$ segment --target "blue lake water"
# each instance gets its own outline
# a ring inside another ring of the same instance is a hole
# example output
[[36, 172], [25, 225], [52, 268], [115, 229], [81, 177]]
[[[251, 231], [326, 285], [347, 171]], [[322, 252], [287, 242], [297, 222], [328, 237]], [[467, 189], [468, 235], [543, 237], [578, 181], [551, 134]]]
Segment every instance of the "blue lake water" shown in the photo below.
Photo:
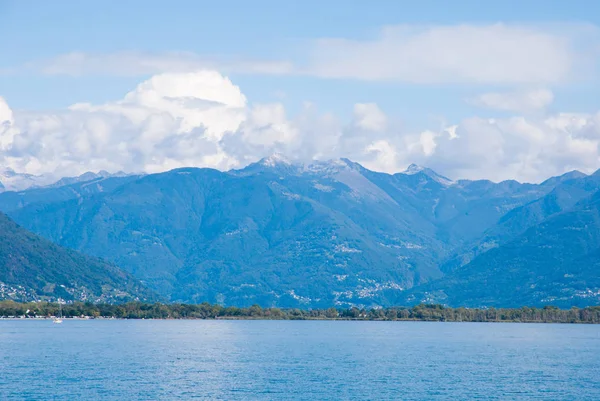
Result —
[[48, 321], [0, 321], [0, 400], [174, 400], [197, 399], [222, 400], [271, 400], [288, 399], [311, 400], [465, 400], [469, 399], [490, 400], [600, 400], [600, 325], [391, 322], [300, 321], [131, 321], [114, 320], [66, 321], [60, 326]]

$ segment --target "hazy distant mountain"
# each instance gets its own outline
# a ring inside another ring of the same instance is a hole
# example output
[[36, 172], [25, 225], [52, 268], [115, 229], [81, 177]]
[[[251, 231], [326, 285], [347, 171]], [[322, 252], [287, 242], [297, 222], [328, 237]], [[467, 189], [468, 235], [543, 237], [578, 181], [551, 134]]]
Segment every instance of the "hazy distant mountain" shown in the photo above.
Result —
[[475, 240], [456, 250], [454, 255], [442, 267], [442, 271], [449, 271], [468, 263], [478, 255], [501, 245], [523, 233], [528, 229], [542, 222], [554, 214], [570, 209], [578, 202], [600, 189], [600, 175], [587, 176], [577, 171], [547, 180], [540, 185], [544, 187], [549, 187], [553, 189], [547, 194], [524, 205], [513, 209], [505, 214], [490, 228]]
[[31, 300], [56, 299], [111, 302], [132, 300], [136, 299], [147, 300], [157, 299], [155, 294], [148, 290], [136, 279], [114, 266], [100, 260], [62, 248], [23, 229], [0, 212], [0, 299]]
[[141, 176], [133, 175], [127, 175], [123, 176], [112, 176], [107, 178], [101, 177], [95, 178], [89, 181], [77, 181], [69, 185], [57, 186], [52, 185], [43, 187], [34, 187], [18, 192], [11, 191], [5, 192], [0, 195], [0, 210], [9, 214], [13, 211], [24, 207], [30, 204], [51, 204], [72, 199], [76, 199], [102, 192], [111, 192], [127, 182], [137, 180]]
[[44, 176], [37, 176], [29, 174], [19, 173], [10, 168], [0, 169], [0, 191], [17, 191], [41, 185], [47, 184], [51, 182], [51, 178]]
[[120, 171], [116, 173], [110, 173], [104, 170], [102, 170], [97, 173], [91, 172], [87, 172], [79, 176], [73, 177], [65, 177], [51, 184], [47, 185], [47, 187], [52, 187], [54, 188], [72, 184], [85, 182], [96, 181], [108, 178], [115, 177], [126, 177], [134, 174], [128, 174], [124, 172]]
[[513, 239], [497, 247], [481, 254], [469, 263], [452, 272], [441, 280], [414, 289], [407, 294], [407, 300], [411, 302], [428, 301], [470, 306], [514, 306], [551, 304], [565, 307], [595, 305], [600, 304], [600, 190], [564, 211], [557, 211], [538, 224], [534, 224]]
[[[208, 169], [188, 168], [144, 176], [110, 177], [60, 186], [0, 194], [0, 208], [26, 227], [62, 245], [115, 262], [171, 300], [191, 302], [207, 301], [238, 305], [254, 304], [308, 307], [338, 305], [389, 305], [407, 301], [420, 302], [417, 290], [452, 279], [472, 260], [512, 240], [561, 210], [567, 210], [597, 187], [596, 178], [574, 173], [538, 184], [461, 180], [453, 181], [429, 169], [412, 165], [406, 171], [392, 175], [374, 172], [346, 159], [297, 165], [275, 155], [239, 170], [224, 172]], [[482, 303], [511, 302], [519, 297], [497, 292], [496, 298]], [[461, 288], [444, 299], [448, 303], [465, 298], [466, 290]], [[471, 285], [483, 285], [474, 274]]]
[[54, 188], [81, 182], [88, 182], [100, 179], [115, 177], [123, 177], [131, 175], [123, 172], [112, 173], [102, 170], [97, 173], [91, 172], [87, 172], [79, 176], [62, 178], [57, 181], [52, 175], [35, 175], [23, 173], [18, 173], [10, 168], [5, 168], [0, 171], [0, 192], [9, 191], [22, 191], [28, 189], [47, 187]]

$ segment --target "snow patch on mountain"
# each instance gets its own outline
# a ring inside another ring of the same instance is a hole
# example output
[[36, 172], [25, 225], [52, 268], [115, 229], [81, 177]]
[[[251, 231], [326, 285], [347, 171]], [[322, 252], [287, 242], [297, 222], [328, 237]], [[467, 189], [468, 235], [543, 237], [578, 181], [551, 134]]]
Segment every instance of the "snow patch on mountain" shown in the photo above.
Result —
[[455, 184], [455, 181], [451, 180], [448, 178], [443, 176], [428, 168], [424, 167], [414, 164], [410, 164], [407, 169], [399, 174], [410, 175], [423, 174], [437, 182], [445, 186], [450, 186]]
[[410, 164], [405, 171], [402, 172], [402, 174], [408, 175], [412, 175], [416, 174], [425, 170], [425, 168], [415, 164]]
[[323, 192], [330, 192], [334, 191], [334, 188], [330, 186], [325, 185], [318, 183], [316, 183], [312, 186], [316, 189]]
[[282, 155], [278, 153], [276, 153], [264, 158], [259, 162], [262, 166], [274, 167], [281, 164], [288, 165], [288, 166], [293, 164], [292, 163], [289, 159]]

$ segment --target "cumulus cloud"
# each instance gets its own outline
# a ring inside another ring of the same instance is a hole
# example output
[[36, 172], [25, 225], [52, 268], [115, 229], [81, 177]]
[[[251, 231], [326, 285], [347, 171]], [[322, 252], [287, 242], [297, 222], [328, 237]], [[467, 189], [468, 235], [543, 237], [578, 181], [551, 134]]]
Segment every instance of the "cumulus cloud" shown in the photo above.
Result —
[[363, 103], [359, 103], [354, 106], [354, 114], [357, 126], [366, 130], [377, 131], [385, 130], [387, 123], [387, 117], [376, 104], [372, 103], [365, 104]]
[[489, 93], [481, 94], [468, 102], [477, 106], [501, 111], [524, 112], [530, 112], [544, 109], [553, 102], [554, 98], [552, 91], [545, 89], [538, 89], [536, 90], [522, 91], [495, 93]]
[[141, 83], [121, 99], [98, 105], [83, 103], [58, 111], [13, 111], [0, 97], [0, 165], [33, 174], [49, 173], [55, 176], [70, 176], [92, 170], [140, 172], [156, 172], [184, 166], [202, 166], [225, 170], [240, 167], [276, 152], [300, 161], [346, 157], [379, 171], [398, 172], [413, 162], [430, 167], [451, 178], [487, 178], [495, 180], [514, 179], [536, 181], [574, 169], [590, 172], [600, 167], [600, 114], [538, 114], [495, 119], [467, 118], [441, 130], [405, 131], [386, 116], [375, 103], [355, 104], [351, 121], [343, 122], [331, 114], [321, 114], [315, 105], [308, 104], [296, 115], [290, 116], [281, 103], [257, 104], [250, 103], [238, 86], [216, 71], [202, 70], [197, 72], [159, 74]]
[[18, 132], [14, 125], [13, 113], [4, 99], [0, 96], [0, 149], [5, 150], [9, 148], [14, 141], [14, 137]]
[[455, 139], [442, 134], [436, 140], [436, 151], [424, 160], [433, 168], [448, 173], [453, 177], [476, 178], [486, 178], [498, 181], [509, 179], [516, 179], [529, 182], [537, 182], [553, 175], [559, 175], [577, 168], [589, 174], [600, 167], [600, 127], [598, 123], [598, 115], [581, 115], [560, 114], [552, 116], [537, 118], [513, 117], [501, 119], [484, 119], [476, 117], [466, 119], [457, 126]]
[[201, 71], [195, 73], [173, 74], [161, 74], [143, 82], [120, 100], [100, 105], [78, 104], [57, 112], [23, 112], [15, 113], [12, 129], [18, 131], [9, 148], [4, 154], [4, 163], [18, 171], [24, 171], [35, 174], [53, 172], [59, 175], [70, 175], [97, 169], [153, 172], [190, 165], [204, 165], [222, 168], [230, 168], [235, 162], [221, 150], [219, 143], [224, 133], [236, 131], [242, 122], [246, 120], [247, 102], [240, 89], [216, 71]]

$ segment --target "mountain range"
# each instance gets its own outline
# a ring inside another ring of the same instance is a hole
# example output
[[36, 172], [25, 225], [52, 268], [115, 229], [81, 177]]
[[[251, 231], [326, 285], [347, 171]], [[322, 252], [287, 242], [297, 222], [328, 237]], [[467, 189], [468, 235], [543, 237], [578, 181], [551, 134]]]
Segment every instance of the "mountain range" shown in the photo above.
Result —
[[108, 174], [59, 181], [54, 185], [0, 193], [0, 209], [23, 227], [59, 245], [115, 263], [168, 301], [211, 302], [245, 307], [256, 303], [265, 306], [302, 307], [356, 306], [369, 307], [435, 302], [456, 306], [511, 306], [534, 305], [582, 306], [600, 303], [600, 220], [599, 216], [600, 172], [589, 176], [576, 171], [536, 184], [449, 179], [427, 168], [412, 165], [404, 172], [393, 174], [377, 173], [347, 159], [300, 164], [273, 155], [239, 170], [223, 172], [204, 168], [183, 168], [157, 174], [140, 175]]
[[85, 182], [98, 179], [112, 177], [121, 177], [129, 175], [121, 171], [113, 174], [103, 170], [97, 173], [91, 172], [87, 172], [81, 175], [73, 177], [64, 177], [56, 180], [53, 175], [35, 175], [23, 173], [18, 173], [10, 168], [0, 169], [0, 192], [11, 191], [19, 191], [31, 188], [48, 187], [58, 187], [78, 182]]

